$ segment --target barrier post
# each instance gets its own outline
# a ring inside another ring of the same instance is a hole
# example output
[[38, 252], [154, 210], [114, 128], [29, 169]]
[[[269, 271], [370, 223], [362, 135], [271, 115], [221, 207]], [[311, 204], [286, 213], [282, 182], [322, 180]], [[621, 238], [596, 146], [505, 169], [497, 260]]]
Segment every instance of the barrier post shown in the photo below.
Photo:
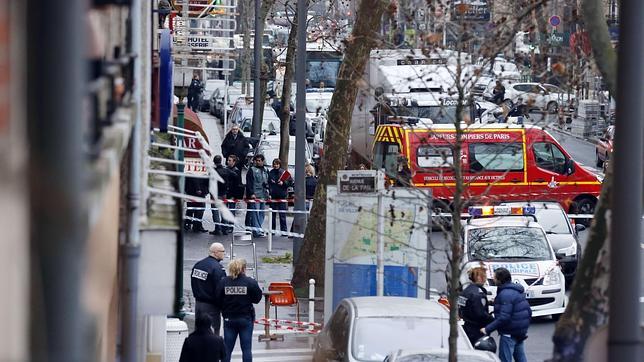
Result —
[[314, 323], [315, 315], [314, 316], [315, 310], [315, 304], [314, 300], [315, 296], [315, 280], [310, 278], [309, 283], [309, 307], [308, 305], [309, 311], [308, 318], [309, 326], [308, 330], [313, 330], [314, 328], [313, 324], [311, 323]]
[[269, 216], [268, 229], [269, 231], [267, 237], [267, 251], [268, 253], [272, 253], [272, 249], [273, 235], [272, 223], [273, 211], [271, 207], [269, 207], [268, 210], [268, 218]]

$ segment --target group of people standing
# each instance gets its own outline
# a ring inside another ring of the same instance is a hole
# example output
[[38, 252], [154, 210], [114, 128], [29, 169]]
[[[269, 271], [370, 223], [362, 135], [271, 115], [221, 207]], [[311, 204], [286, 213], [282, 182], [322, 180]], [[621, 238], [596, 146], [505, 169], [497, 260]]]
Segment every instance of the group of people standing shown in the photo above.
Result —
[[[212, 361], [222, 361], [229, 362], [236, 342], [239, 337], [242, 353], [242, 361], [247, 362], [252, 361], [252, 338], [255, 316], [255, 310], [253, 304], [258, 304], [262, 297], [262, 292], [256, 280], [245, 275], [246, 263], [244, 259], [232, 259], [228, 265], [228, 276], [221, 264], [225, 255], [225, 247], [220, 243], [213, 243], [209, 248], [209, 255], [195, 264], [191, 273], [191, 286], [195, 300], [195, 330], [185, 341], [181, 353], [180, 362]], [[222, 316], [224, 336], [220, 337]]]
[[[242, 174], [250, 147], [248, 139], [241, 133], [238, 125], [234, 123], [222, 143], [222, 155], [215, 156], [213, 160], [216, 171], [225, 182], [218, 184], [218, 199], [238, 200], [245, 199], [247, 212], [245, 219], [245, 225], [252, 228], [253, 237], [264, 237], [265, 233], [261, 230], [265, 216], [264, 211], [266, 204], [274, 211], [271, 222], [273, 230], [288, 231], [286, 216], [288, 209], [289, 188], [294, 187], [294, 180], [290, 172], [283, 166], [279, 158], [272, 159], [271, 168], [265, 167], [266, 160], [263, 154], [253, 155], [252, 163], [247, 170], [244, 184]], [[206, 232], [200, 221], [202, 219], [204, 204], [197, 202], [188, 202], [187, 218], [185, 222], [185, 229], [200, 232]], [[187, 178], [185, 192], [194, 196], [205, 197], [209, 192], [209, 179]], [[305, 168], [305, 194], [308, 210], [318, 182], [313, 165], [307, 164]], [[213, 219], [216, 225], [215, 230], [210, 233], [217, 235], [225, 235], [232, 231], [232, 227], [222, 225], [223, 221], [216, 210], [213, 210]], [[236, 202], [227, 202], [227, 206], [235, 215]], [[222, 164], [225, 159], [226, 165]]]

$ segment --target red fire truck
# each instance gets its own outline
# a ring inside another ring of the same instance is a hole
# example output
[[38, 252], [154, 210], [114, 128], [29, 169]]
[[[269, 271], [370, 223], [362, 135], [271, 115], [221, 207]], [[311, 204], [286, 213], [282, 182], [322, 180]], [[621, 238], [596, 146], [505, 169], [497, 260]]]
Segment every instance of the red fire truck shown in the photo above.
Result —
[[[593, 213], [601, 187], [601, 179], [575, 162], [554, 138], [540, 127], [511, 124], [473, 124], [464, 127], [461, 134], [462, 146], [460, 156], [464, 185], [464, 198], [471, 204], [492, 204], [505, 201], [526, 201], [533, 200], [558, 202], [570, 213], [588, 214]], [[408, 123], [401, 124], [385, 124], [377, 127], [373, 152], [374, 165], [375, 169], [384, 169], [390, 181], [399, 177], [400, 163], [405, 161], [411, 172], [410, 186], [421, 188], [431, 188], [434, 199], [441, 205], [449, 205], [455, 188], [454, 162], [453, 151], [457, 136], [454, 125], [437, 125], [421, 127]]]

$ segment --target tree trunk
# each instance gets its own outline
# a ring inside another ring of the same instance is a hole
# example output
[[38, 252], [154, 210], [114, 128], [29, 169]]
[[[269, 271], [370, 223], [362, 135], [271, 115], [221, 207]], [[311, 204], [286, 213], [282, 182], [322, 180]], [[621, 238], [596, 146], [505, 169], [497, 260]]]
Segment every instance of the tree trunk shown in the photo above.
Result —
[[[450, 318], [449, 322], [450, 326], [450, 331], [448, 340], [449, 352], [449, 362], [457, 362], [457, 342], [459, 337], [458, 312], [458, 298], [460, 294], [461, 287], [460, 283], [461, 269], [461, 265], [463, 254], [461, 235], [462, 226], [460, 222], [464, 203], [463, 199], [464, 187], [462, 161], [461, 157], [463, 138], [463, 131], [461, 125], [463, 121], [463, 110], [468, 101], [461, 76], [463, 71], [461, 63], [461, 51], [459, 50], [457, 54], [457, 62], [454, 80], [456, 84], [458, 95], [455, 118], [454, 121], [456, 139], [455, 139], [452, 151], [452, 161], [454, 169], [455, 187], [451, 209], [452, 219], [450, 239], [449, 266], [448, 280], [449, 286], [448, 300], [451, 307], [449, 311]], [[466, 46], [462, 38], [458, 46]]]
[[[608, 323], [608, 292], [610, 272], [609, 255], [610, 201], [612, 197], [612, 166], [609, 162], [609, 167], [604, 179], [602, 190], [596, 210], [584, 254], [577, 272], [566, 310], [556, 327], [553, 338], [554, 345], [552, 361], [584, 360], [583, 354], [587, 339], [601, 327]], [[583, 0], [583, 13], [586, 29], [589, 34], [595, 61], [611, 92], [615, 95], [617, 75], [617, 59], [616, 54], [610, 43], [602, 7], [603, 3], [599, 0]]]
[[554, 347], [552, 361], [573, 361], [584, 360], [583, 354], [586, 342], [591, 335], [601, 327], [608, 323], [608, 292], [610, 273], [609, 254], [610, 202], [612, 191], [612, 171], [609, 163], [609, 170], [604, 181], [602, 192], [595, 213], [583, 258], [577, 272], [566, 310], [557, 324], [553, 337]]
[[[260, 51], [260, 68], [261, 70], [260, 75], [255, 75], [260, 77], [260, 107], [259, 111], [260, 129], [260, 134], [261, 132], [263, 120], [265, 103], [266, 103], [267, 85], [269, 75], [268, 74], [269, 69], [264, 60], [263, 47]], [[264, 0], [261, 5], [260, 18], [262, 24], [265, 23], [267, 15], [273, 6], [276, 0]], [[263, 44], [263, 34], [259, 34], [261, 41]], [[254, 35], [258, 37], [258, 34]]]
[[595, 62], [603, 77], [611, 93], [617, 95], [617, 55], [615, 50], [611, 44], [607, 25], [603, 10], [604, 2], [600, 0], [583, 0], [582, 9], [582, 13], [590, 41]]
[[319, 182], [314, 199], [313, 206], [305, 233], [304, 242], [294, 272], [292, 283], [299, 288], [308, 285], [309, 278], [315, 279], [317, 284], [323, 284], [324, 278], [326, 227], [326, 186], [335, 183], [338, 169], [343, 169], [346, 162], [351, 118], [359, 86], [371, 51], [380, 41], [379, 31], [382, 16], [389, 3], [382, 0], [362, 0], [356, 15], [356, 23], [351, 35], [346, 40], [346, 46], [345, 55], [339, 71], [336, 88], [329, 108], [327, 133], [324, 146], [324, 157], [321, 163], [319, 177]]
[[243, 9], [242, 14], [242, 22], [243, 44], [241, 77], [242, 79], [242, 93], [249, 96], [249, 83], [251, 71], [250, 72], [251, 62], [251, 58], [250, 49], [252, 49], [250, 43], [250, 26], [251, 22], [250, 20], [254, 15], [254, 7], [252, 6], [253, 2], [250, 0], [246, 0], [241, 2]]
[[297, 33], [298, 26], [297, 21], [298, 13], [296, 9], [295, 13], [289, 34], [287, 46], [285, 70], [283, 81], [283, 87], [281, 97], [281, 114], [278, 115], [281, 121], [280, 138], [280, 146], [279, 157], [283, 165], [288, 165], [289, 144], [290, 140], [289, 134], [290, 126], [290, 101], [292, 93], [292, 83], [294, 76], [294, 63], [296, 55]]

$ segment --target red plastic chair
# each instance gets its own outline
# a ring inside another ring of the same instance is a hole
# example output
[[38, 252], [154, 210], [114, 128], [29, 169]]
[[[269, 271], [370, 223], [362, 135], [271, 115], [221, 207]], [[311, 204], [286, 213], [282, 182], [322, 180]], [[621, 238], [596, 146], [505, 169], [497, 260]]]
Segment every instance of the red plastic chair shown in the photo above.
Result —
[[277, 306], [296, 306], [296, 311], [297, 321], [300, 322], [299, 307], [299, 303], [293, 287], [289, 282], [273, 282], [269, 284], [268, 291], [280, 291], [283, 293], [279, 294], [270, 295], [269, 300], [271, 305], [275, 307], [275, 319], [277, 319]]

